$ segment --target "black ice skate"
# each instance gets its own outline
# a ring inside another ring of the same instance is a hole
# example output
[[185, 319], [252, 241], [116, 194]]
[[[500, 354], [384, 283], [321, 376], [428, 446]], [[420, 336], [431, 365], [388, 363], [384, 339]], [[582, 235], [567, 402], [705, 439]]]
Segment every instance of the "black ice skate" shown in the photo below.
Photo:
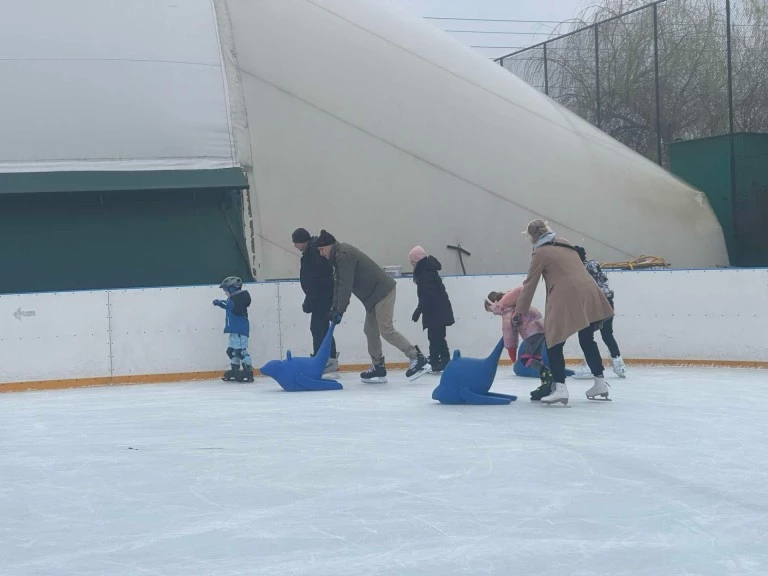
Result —
[[232, 364], [231, 369], [225, 372], [222, 376], [222, 381], [239, 381], [240, 377], [240, 369], [239, 365]]
[[430, 358], [428, 361], [431, 368], [430, 373], [435, 374], [441, 374], [445, 367], [445, 363], [442, 360], [442, 358], [432, 359]]
[[427, 360], [419, 350], [417, 345], [416, 348], [417, 356], [411, 360], [409, 368], [406, 372], [406, 376], [409, 381], [414, 381], [422, 376], [431, 370], [431, 367]]
[[386, 383], [387, 379], [386, 377], [387, 373], [383, 359], [380, 363], [374, 364], [367, 370], [360, 373], [361, 381], [365, 383]]
[[540, 373], [541, 385], [534, 391], [530, 392], [531, 400], [534, 401], [539, 401], [543, 398], [551, 394], [553, 386], [553, 376], [551, 371], [547, 366], [542, 366]]
[[254, 382], [253, 370], [252, 366], [244, 365], [242, 372], [238, 376], [237, 380], [240, 382]]

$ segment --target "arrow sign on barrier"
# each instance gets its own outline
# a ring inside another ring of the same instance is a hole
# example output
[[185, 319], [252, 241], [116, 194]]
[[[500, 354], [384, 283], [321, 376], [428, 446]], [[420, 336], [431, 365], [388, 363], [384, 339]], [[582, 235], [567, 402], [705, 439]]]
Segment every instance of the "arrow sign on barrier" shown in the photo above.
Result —
[[34, 317], [36, 316], [36, 312], [34, 310], [30, 311], [23, 311], [20, 306], [13, 314], [13, 315], [17, 320], [21, 321], [22, 317]]

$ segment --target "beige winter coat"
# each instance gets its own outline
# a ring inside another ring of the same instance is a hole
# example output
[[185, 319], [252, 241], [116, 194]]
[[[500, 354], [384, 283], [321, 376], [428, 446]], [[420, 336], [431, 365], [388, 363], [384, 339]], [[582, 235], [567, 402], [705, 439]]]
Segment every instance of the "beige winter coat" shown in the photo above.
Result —
[[[534, 250], [527, 277], [523, 284], [523, 290], [518, 299], [516, 314], [523, 315], [529, 310], [539, 279], [543, 276], [546, 287], [545, 332], [547, 346], [551, 347], [564, 342], [571, 336], [593, 323], [602, 321], [612, 317], [614, 313], [606, 297], [584, 267], [577, 252], [569, 248], [546, 244]], [[563, 244], [571, 244], [566, 240], [557, 236], [556, 241]]]

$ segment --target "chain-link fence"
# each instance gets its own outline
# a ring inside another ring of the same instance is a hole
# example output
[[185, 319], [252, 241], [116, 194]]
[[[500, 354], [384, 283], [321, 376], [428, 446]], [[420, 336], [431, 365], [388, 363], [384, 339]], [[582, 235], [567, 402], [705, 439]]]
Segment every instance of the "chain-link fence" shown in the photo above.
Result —
[[[536, 88], [638, 152], [658, 163], [668, 165], [668, 145], [675, 141], [729, 134], [731, 113], [735, 132], [768, 131], [768, 3], [762, 0], [663, 0], [624, 12], [626, 1], [609, 1], [604, 7], [593, 10], [590, 19], [596, 23], [583, 25], [569, 33], [498, 59], [501, 65]], [[729, 106], [729, 90], [734, 104]]]
[[768, 0], [661, 0], [634, 8], [641, 0], [603, 0], [603, 7], [594, 9], [569, 33], [498, 59], [499, 64], [542, 92], [650, 160], [663, 165], [706, 192], [724, 230], [732, 262], [743, 265], [768, 265], [768, 236], [764, 231], [764, 222], [768, 221]]

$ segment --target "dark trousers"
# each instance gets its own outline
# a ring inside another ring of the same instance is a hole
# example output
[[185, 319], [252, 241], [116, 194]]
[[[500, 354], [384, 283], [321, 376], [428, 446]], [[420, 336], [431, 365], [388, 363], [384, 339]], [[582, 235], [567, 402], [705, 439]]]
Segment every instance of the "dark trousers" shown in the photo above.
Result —
[[[621, 356], [620, 350], [613, 333], [613, 316], [609, 320], [605, 321], [600, 331], [603, 341], [608, 348], [612, 358], [617, 358]], [[612, 309], [614, 309], [614, 302], [612, 298], [608, 298]]]
[[432, 362], [442, 358], [446, 363], [449, 359], [449, 350], [446, 338], [446, 326], [441, 326], [439, 327], [431, 327], [427, 329], [427, 333], [429, 342], [429, 355]]
[[[310, 328], [313, 340], [313, 355], [316, 355], [329, 328], [329, 320], [328, 316], [330, 311], [330, 305], [327, 310], [325, 309], [318, 310], [311, 313]], [[331, 343], [331, 347], [330, 358], [337, 358], [337, 351], [334, 337]]]
[[613, 317], [606, 321], [605, 321], [600, 331], [603, 341], [608, 348], [612, 358], [617, 358], [621, 356], [620, 350], [613, 333]]
[[[585, 358], [594, 376], [603, 376], [603, 366], [598, 347], [594, 339], [595, 325], [591, 325], [578, 332], [579, 342]], [[549, 367], [553, 375], [553, 381], [560, 383], [565, 383], [565, 363], [563, 350], [564, 342], [548, 349]]]

